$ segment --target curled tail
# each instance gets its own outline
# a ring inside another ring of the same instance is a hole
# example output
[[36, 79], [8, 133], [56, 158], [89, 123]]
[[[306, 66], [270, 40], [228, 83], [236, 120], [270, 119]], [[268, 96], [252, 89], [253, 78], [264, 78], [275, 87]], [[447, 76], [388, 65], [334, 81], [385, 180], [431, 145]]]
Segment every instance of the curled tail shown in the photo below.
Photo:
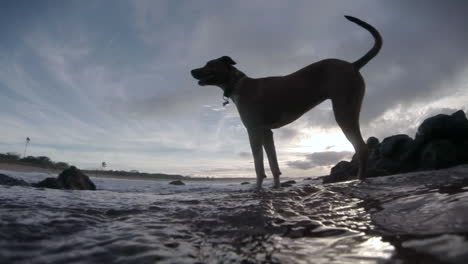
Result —
[[367, 30], [371, 33], [374, 38], [375, 42], [373, 47], [362, 57], [353, 63], [357, 69], [361, 68], [365, 65], [373, 58], [377, 55], [381, 48], [383, 43], [382, 38], [380, 34], [374, 27], [367, 23], [357, 18], [350, 16], [345, 16], [345, 18], [359, 25]]

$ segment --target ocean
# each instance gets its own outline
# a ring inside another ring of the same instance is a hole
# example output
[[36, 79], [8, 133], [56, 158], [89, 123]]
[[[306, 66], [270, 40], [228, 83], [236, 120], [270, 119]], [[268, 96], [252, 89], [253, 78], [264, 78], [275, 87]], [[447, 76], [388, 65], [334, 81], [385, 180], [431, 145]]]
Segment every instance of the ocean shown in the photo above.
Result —
[[[102, 178], [90, 177], [97, 187], [97, 191], [74, 191], [15, 186], [0, 186], [0, 263], [7, 263], [400, 263], [429, 255], [409, 247], [411, 255], [397, 246], [409, 241], [400, 241], [377, 226], [372, 215], [379, 210], [371, 201], [351, 196], [340, 191], [340, 184], [323, 185], [317, 180], [295, 179], [297, 183], [292, 187], [271, 190], [271, 178], [266, 180], [264, 190], [255, 192], [253, 184], [241, 185], [241, 180], [186, 181], [184, 186], [169, 185], [167, 181]], [[443, 232], [435, 236], [416, 237], [415, 244], [433, 251], [432, 244], [423, 242], [442, 237], [439, 247], [448, 243], [461, 247], [467, 244], [462, 228], [458, 234]], [[32, 173], [0, 171], [4, 174], [31, 182], [36, 182], [52, 175], [41, 173]], [[430, 260], [441, 260], [456, 263], [468, 256], [468, 247], [454, 252], [450, 258], [442, 254], [430, 256]], [[455, 201], [449, 203], [466, 207], [468, 198], [467, 192], [461, 192]], [[457, 237], [443, 240], [444, 235]]]

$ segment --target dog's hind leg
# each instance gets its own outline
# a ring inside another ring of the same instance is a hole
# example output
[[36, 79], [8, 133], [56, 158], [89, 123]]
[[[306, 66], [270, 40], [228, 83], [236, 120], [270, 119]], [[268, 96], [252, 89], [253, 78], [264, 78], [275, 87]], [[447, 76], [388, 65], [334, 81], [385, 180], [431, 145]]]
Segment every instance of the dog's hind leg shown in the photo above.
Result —
[[274, 181], [274, 188], [279, 188], [280, 186], [280, 182], [279, 178], [281, 174], [278, 163], [277, 158], [276, 152], [274, 144], [273, 133], [270, 129], [266, 129], [265, 131], [264, 129], [264, 140], [263, 142], [264, 148], [268, 158], [270, 168], [272, 172]]
[[265, 177], [265, 173], [263, 161], [263, 147], [262, 149], [264, 137], [263, 133], [263, 129], [259, 128], [255, 128], [257, 129], [247, 129], [248, 131], [249, 139], [254, 160], [257, 182], [257, 188], [260, 189], [262, 185], [263, 181]]
[[368, 149], [367, 145], [364, 141], [361, 134], [359, 122], [359, 117], [363, 94], [363, 90], [361, 94], [354, 94], [350, 97], [342, 97], [337, 100], [332, 100], [333, 107], [335, 118], [338, 124], [347, 138], [353, 146], [358, 157], [359, 165], [358, 176], [360, 180], [364, 180], [366, 177], [368, 154]]

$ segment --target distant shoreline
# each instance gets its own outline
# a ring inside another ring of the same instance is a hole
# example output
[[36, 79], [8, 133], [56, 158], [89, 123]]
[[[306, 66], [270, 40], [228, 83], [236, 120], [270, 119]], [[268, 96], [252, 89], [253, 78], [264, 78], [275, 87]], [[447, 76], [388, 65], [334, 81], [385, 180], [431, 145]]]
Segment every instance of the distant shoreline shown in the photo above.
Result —
[[0, 161], [0, 170], [6, 170], [20, 172], [36, 172], [52, 174], [56, 174], [60, 173], [60, 170], [46, 168], [35, 166], [25, 164], [21, 164], [14, 162], [15, 163], [10, 162], [6, 162], [2, 161], [1, 163]]
[[[247, 181], [256, 180], [253, 178], [243, 178], [239, 177], [235, 178], [222, 178], [200, 177], [192, 177], [188, 176], [176, 175], [157, 173], [151, 174], [153, 173], [128, 172], [124, 171], [112, 171], [86, 170], [82, 170], [85, 174], [91, 177], [102, 178], [126, 179], [133, 180], [154, 180], [158, 181], [165, 180], [173, 180], [196, 181], [209, 181], [240, 180]], [[23, 172], [31, 173], [32, 172], [45, 173], [49, 174], [58, 175], [62, 170], [41, 167], [28, 164], [22, 164], [18, 162], [8, 162], [2, 161], [0, 164], [0, 170]]]

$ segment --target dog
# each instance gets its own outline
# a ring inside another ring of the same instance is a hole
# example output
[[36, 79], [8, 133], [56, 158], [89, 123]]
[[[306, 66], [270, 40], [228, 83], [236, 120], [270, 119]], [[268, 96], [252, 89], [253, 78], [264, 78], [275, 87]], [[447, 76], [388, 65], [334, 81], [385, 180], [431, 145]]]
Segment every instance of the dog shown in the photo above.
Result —
[[365, 180], [368, 155], [368, 148], [362, 137], [359, 122], [360, 111], [365, 89], [365, 82], [359, 70], [378, 54], [382, 46], [383, 41], [379, 32], [371, 25], [355, 17], [345, 16], [345, 18], [369, 31], [374, 39], [374, 46], [363, 56], [355, 62], [349, 62], [337, 59], [327, 59], [316, 62], [288, 75], [262, 78], [250, 78], [235, 67], [236, 62], [227, 55], [207, 62], [205, 66], [192, 70], [191, 75], [197, 80], [200, 86], [212, 85], [220, 87], [223, 91], [226, 105], [229, 98], [235, 103], [242, 121], [247, 130], [255, 167], [257, 188], [261, 189], [265, 173], [263, 158], [263, 148], [265, 149], [274, 181], [274, 188], [279, 188], [281, 171], [278, 165], [272, 130], [286, 125], [294, 121], [320, 103], [327, 99], [331, 99], [335, 119], [345, 135], [354, 147], [359, 162], [358, 179]]

